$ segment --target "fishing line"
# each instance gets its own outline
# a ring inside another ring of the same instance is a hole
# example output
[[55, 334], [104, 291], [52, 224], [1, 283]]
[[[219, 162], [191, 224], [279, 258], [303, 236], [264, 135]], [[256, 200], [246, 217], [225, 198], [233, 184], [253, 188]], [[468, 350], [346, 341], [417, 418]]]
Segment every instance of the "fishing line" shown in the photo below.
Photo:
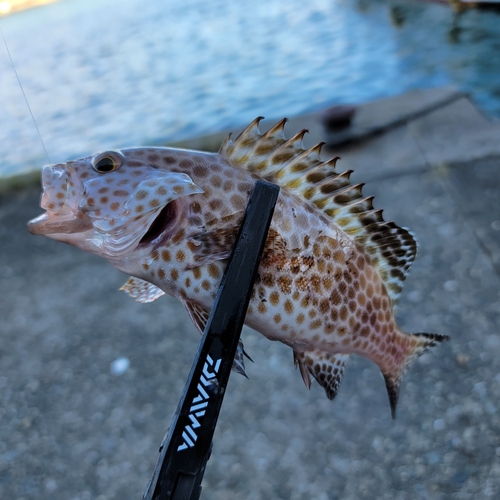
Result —
[[30, 114], [34, 123], [41, 142], [50, 166], [52, 163], [49, 156], [40, 132], [39, 128], [35, 119], [31, 108], [25, 92], [21, 81], [17, 71], [12, 57], [2, 28], [0, 24], [0, 31], [13, 69], [19, 84], [25, 100], [27, 106]]

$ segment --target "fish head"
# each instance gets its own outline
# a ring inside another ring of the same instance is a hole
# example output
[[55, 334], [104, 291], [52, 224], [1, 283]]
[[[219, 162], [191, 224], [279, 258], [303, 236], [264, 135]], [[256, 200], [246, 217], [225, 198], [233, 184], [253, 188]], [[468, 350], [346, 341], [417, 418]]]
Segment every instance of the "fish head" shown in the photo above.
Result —
[[145, 159], [147, 155], [139, 154], [133, 150], [109, 151], [66, 163], [44, 166], [42, 173], [43, 192], [40, 205], [46, 212], [29, 222], [28, 227], [31, 233], [41, 235], [76, 246], [84, 250], [115, 261], [125, 257], [135, 250], [157, 244], [175, 234], [182, 222], [187, 203], [182, 200], [190, 195], [203, 192], [186, 173], [169, 171]]

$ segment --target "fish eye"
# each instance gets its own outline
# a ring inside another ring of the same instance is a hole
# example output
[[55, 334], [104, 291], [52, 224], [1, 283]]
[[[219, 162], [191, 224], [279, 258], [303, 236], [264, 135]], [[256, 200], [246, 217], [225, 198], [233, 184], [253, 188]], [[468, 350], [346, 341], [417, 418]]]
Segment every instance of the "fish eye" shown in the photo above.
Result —
[[93, 169], [100, 173], [108, 173], [113, 171], [119, 168], [123, 164], [124, 158], [122, 154], [114, 151], [112, 152], [101, 153], [92, 159], [92, 165]]
[[97, 171], [103, 173], [112, 171], [116, 169], [116, 163], [114, 159], [110, 157], [106, 157], [102, 158], [94, 164], [93, 163], [93, 168]]

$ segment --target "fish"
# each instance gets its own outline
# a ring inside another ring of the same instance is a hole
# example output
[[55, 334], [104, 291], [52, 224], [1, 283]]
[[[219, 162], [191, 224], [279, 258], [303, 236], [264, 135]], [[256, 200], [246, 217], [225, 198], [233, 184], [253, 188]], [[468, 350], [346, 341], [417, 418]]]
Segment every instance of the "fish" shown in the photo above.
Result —
[[[286, 119], [280, 121], [263, 133], [259, 130], [259, 116], [235, 140], [230, 133], [216, 153], [158, 147], [140, 147], [106, 151], [85, 158], [43, 167], [41, 207], [46, 211], [28, 223], [29, 231], [72, 245], [105, 258], [115, 267], [131, 276], [121, 289], [140, 302], [150, 302], [167, 293], [181, 301], [199, 332], [203, 331], [241, 224], [249, 196], [257, 179], [264, 179], [281, 187], [244, 323], [272, 341], [279, 341], [292, 348], [294, 361], [307, 388], [316, 380], [331, 400], [336, 396], [350, 355], [361, 355], [377, 364], [384, 378], [392, 415], [395, 419], [402, 377], [411, 364], [428, 349], [448, 339], [447, 335], [403, 332], [396, 323], [394, 311], [406, 277], [417, 252], [416, 240], [411, 232], [383, 219], [382, 210], [373, 208], [373, 196], [364, 197], [362, 185], [350, 183], [351, 170], [339, 172], [336, 167], [338, 158], [321, 160], [321, 143], [305, 150], [303, 143], [305, 129], [287, 139], [284, 132]], [[244, 349], [241, 340], [233, 368], [244, 374]]]

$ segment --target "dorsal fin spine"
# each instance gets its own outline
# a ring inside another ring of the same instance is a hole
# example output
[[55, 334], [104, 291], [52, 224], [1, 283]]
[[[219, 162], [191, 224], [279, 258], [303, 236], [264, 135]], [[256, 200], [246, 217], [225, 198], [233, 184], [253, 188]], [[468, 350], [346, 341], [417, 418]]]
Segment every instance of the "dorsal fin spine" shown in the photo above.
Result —
[[265, 117], [259, 116], [250, 123], [237, 137], [232, 143], [229, 140], [225, 145], [225, 149], [221, 148], [220, 152], [227, 156], [231, 157], [240, 147], [242, 151], [242, 158], [247, 157], [247, 152], [244, 147], [257, 141], [260, 137], [259, 126], [260, 121]]
[[309, 183], [316, 184], [320, 183], [333, 176], [341, 175], [345, 175], [346, 172], [349, 172], [349, 176], [352, 172], [352, 170], [349, 170], [340, 174], [335, 171], [336, 161], [332, 166], [332, 162], [323, 162], [314, 168], [309, 171], [306, 176], [306, 179]]
[[219, 154], [228, 148], [229, 143], [231, 142], [232, 134], [233, 133], [228, 133], [228, 134], [222, 143], [219, 149]]
[[279, 176], [282, 171], [286, 171], [289, 162], [296, 158], [297, 154], [303, 151], [303, 137], [308, 131], [304, 129], [297, 133], [296, 135], [280, 144], [277, 148], [273, 150], [264, 163], [263, 168], [269, 168], [270, 163], [276, 165], [275, 170], [275, 175]]
[[284, 118], [281, 120], [272, 127], [262, 135], [262, 138], [265, 139], [272, 137], [276, 137], [281, 136], [284, 140], [284, 131], [285, 125], [288, 120], [287, 118]]
[[366, 226], [370, 224], [383, 222], [382, 213], [383, 213], [383, 209], [374, 209], [369, 211], [362, 214], [360, 214], [361, 222]]
[[335, 171], [335, 166], [336, 160], [319, 163], [319, 165], [315, 166], [316, 161], [321, 161], [320, 158], [319, 151], [324, 143], [320, 143], [307, 150], [304, 150], [298, 155], [287, 162], [279, 172], [280, 178], [287, 178], [283, 185], [291, 189], [298, 189], [299, 186], [304, 183], [304, 177], [308, 182], [307, 176], [312, 172], [318, 170], [324, 170], [325, 172], [323, 178], [333, 174], [337, 175]]

